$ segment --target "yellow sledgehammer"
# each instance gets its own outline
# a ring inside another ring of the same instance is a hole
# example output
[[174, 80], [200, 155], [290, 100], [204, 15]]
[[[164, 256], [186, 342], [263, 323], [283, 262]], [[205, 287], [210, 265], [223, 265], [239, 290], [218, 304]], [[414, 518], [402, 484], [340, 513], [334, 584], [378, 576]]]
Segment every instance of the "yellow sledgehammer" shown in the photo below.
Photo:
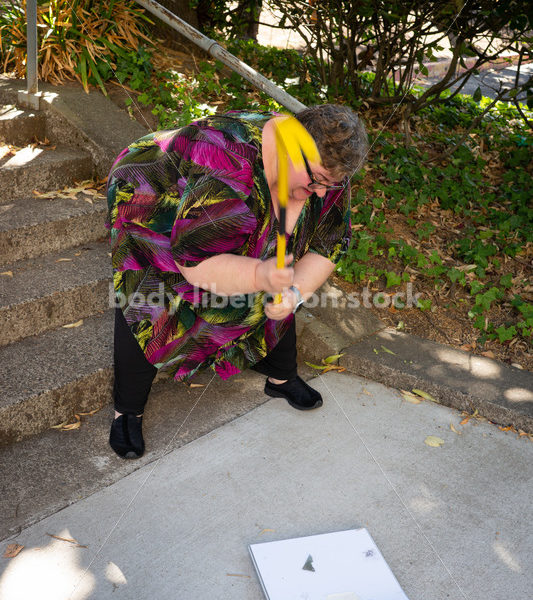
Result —
[[[286, 209], [288, 202], [288, 161], [290, 160], [296, 170], [305, 170], [304, 155], [309, 162], [321, 163], [320, 155], [313, 138], [301, 123], [294, 117], [287, 115], [274, 120], [276, 145], [278, 161], [278, 196], [280, 212], [279, 228], [277, 238], [277, 269], [283, 269], [286, 250]], [[283, 296], [279, 293], [275, 295], [274, 304], [280, 303]]]

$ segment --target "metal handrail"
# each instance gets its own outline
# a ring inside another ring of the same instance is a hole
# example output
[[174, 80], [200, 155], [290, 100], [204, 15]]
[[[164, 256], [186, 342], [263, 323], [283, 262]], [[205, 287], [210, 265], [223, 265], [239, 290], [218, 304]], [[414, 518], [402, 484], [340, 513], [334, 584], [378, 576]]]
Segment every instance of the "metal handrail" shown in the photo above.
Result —
[[267, 94], [290, 111], [297, 113], [307, 107], [285, 91], [230, 53], [216, 42], [201, 33], [189, 24], [178, 17], [154, 0], [136, 0], [140, 5], [206, 51], [236, 72], [256, 87]]

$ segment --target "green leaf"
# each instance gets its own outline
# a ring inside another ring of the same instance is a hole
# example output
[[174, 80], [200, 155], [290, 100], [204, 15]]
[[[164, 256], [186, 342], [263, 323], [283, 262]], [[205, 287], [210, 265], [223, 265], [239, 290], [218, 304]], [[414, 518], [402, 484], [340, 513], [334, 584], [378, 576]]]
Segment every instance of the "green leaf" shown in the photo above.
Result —
[[477, 280], [473, 280], [470, 285], [470, 291], [471, 295], [475, 295], [479, 292], [484, 288], [484, 284], [481, 282]]
[[494, 330], [498, 335], [499, 341], [502, 342], [511, 340], [517, 333], [515, 326], [512, 326], [508, 328], [501, 326]]
[[472, 97], [475, 102], [479, 102], [480, 101], [482, 97], [482, 93], [480, 87], [478, 86], [475, 91]]
[[426, 310], [430, 310], [432, 305], [432, 301], [431, 298], [427, 298], [429, 299], [418, 299], [416, 306], [418, 308], [422, 310], [422, 311]]
[[85, 46], [82, 51], [87, 61], [90, 66], [92, 74], [96, 80], [104, 96], [108, 95], [103, 82], [97, 69], [96, 65], [89, 54]]
[[344, 355], [344, 353], [340, 353], [342, 354], [337, 354], [326, 357], [328, 358], [323, 359], [323, 362], [327, 364], [331, 364], [338, 360], [338, 359]]
[[430, 394], [420, 389], [412, 389], [412, 392], [415, 394], [433, 402], [438, 403], [438, 401]]
[[398, 354], [394, 352], [382, 345], [381, 344], [381, 348], [386, 352], [393, 355], [397, 355]]
[[80, 56], [79, 65], [80, 75], [83, 88], [88, 94], [89, 88], [88, 90], [87, 73], [87, 65], [85, 56], [83, 54]]
[[401, 276], [396, 274], [396, 273], [391, 271], [385, 273], [386, 277], [386, 288], [399, 285], [401, 284], [402, 280]]
[[507, 274], [501, 277], [500, 280], [500, 284], [504, 287], [509, 289], [512, 285], [512, 277], [513, 279], [512, 273], [507, 273]]
[[327, 365], [317, 365], [304, 361], [307, 365], [314, 369], [321, 370], [326, 369], [327, 367]]

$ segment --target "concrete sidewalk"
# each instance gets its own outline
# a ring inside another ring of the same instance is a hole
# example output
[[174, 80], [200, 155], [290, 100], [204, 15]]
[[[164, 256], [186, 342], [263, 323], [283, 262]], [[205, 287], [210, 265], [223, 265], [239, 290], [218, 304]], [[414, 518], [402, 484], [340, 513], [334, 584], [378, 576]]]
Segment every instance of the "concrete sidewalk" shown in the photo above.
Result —
[[[2, 555], [8, 543], [25, 545], [16, 558], [0, 558], [0, 597], [4, 600], [128, 599], [169, 598], [183, 600], [211, 599], [259, 600], [263, 597], [247, 549], [247, 544], [366, 526], [410, 600], [466, 599], [473, 600], [530, 599], [533, 579], [529, 565], [533, 551], [530, 496], [533, 468], [531, 442], [487, 423], [472, 422], [460, 427], [460, 412], [428, 401], [414, 406], [402, 400], [398, 391], [347, 373], [329, 373], [312, 381], [326, 401], [321, 409], [307, 413], [293, 410], [283, 399], [274, 399], [212, 432], [145, 465], [118, 482], [42, 520], [0, 545]], [[444, 439], [443, 447], [429, 447], [423, 442], [429, 434]], [[76, 539], [83, 548], [47, 535]], [[463, 434], [450, 431], [450, 422]]]

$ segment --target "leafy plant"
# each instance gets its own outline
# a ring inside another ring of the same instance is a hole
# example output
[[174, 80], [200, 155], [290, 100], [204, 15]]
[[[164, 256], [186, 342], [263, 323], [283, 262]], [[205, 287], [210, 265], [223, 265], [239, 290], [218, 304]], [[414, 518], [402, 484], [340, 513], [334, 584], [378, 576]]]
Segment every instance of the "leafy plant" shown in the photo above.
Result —
[[[117, 68], [116, 61], [124, 58], [127, 53], [136, 52], [141, 42], [153, 44], [146, 33], [145, 24], [151, 22], [138, 5], [130, 0], [42, 0], [38, 0], [37, 21], [39, 35], [38, 52], [39, 79], [55, 84], [74, 79], [80, 81], [87, 92], [90, 84], [99, 86], [103, 93], [107, 93], [103, 82], [115, 76], [113, 72]], [[25, 77], [26, 51], [26, 18], [23, 0], [5, 0], [0, 15], [0, 61], [5, 72], [13, 71], [17, 77]]]

